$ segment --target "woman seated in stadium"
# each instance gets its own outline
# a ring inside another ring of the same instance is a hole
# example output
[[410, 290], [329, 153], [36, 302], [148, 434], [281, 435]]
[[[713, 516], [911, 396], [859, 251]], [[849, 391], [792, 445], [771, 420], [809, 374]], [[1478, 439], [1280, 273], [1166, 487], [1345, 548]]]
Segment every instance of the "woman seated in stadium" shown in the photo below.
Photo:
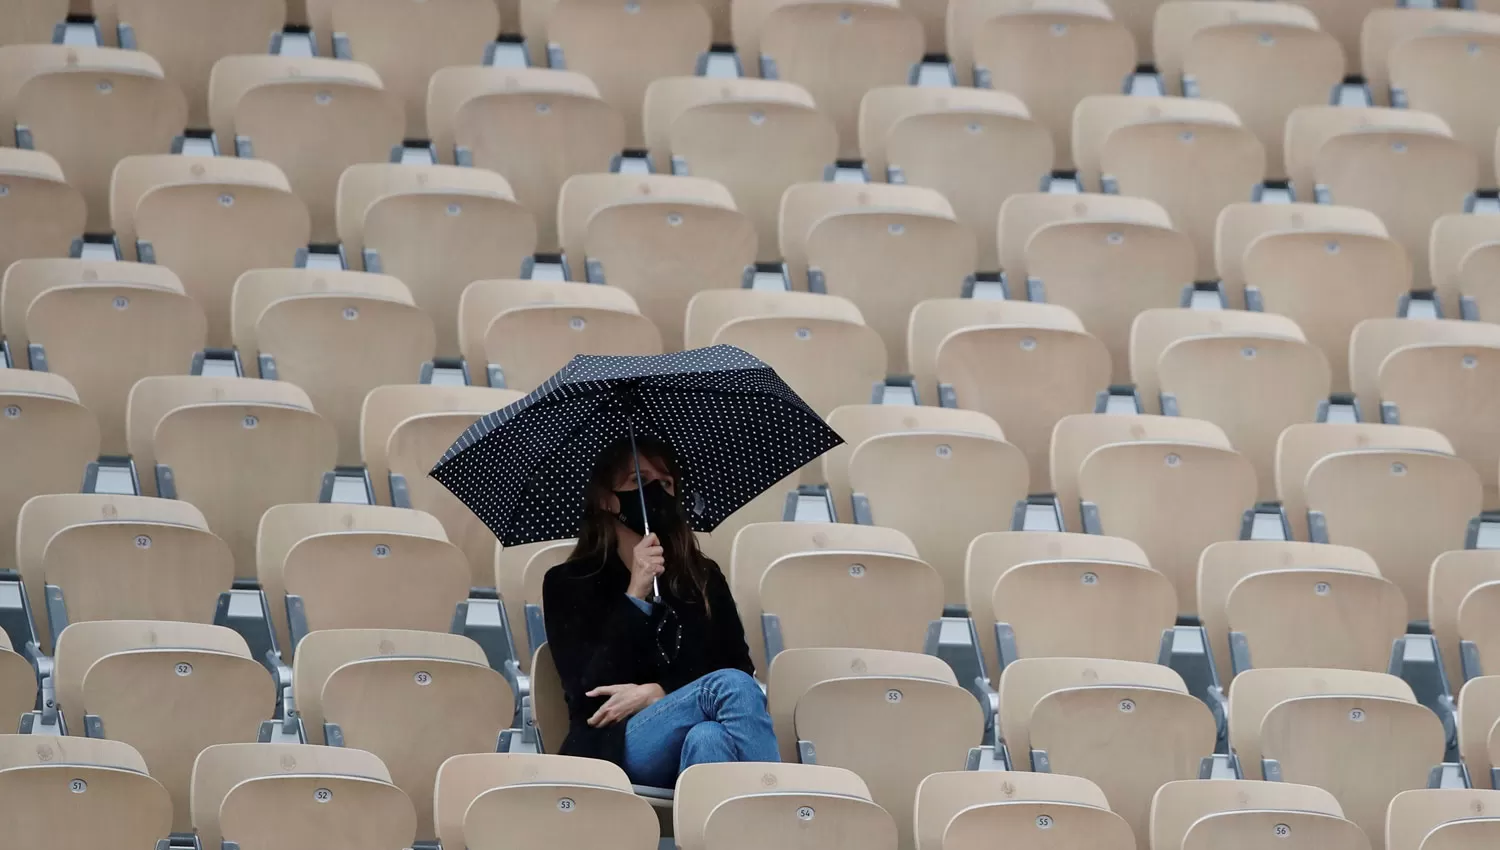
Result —
[[755, 679], [742, 624], [726, 580], [717, 564], [702, 554], [677, 493], [678, 469], [669, 446], [644, 438], [638, 442], [640, 489], [631, 442], [625, 439], [607, 448], [596, 462], [585, 492], [586, 502], [577, 545], [568, 561], [547, 572], [542, 593], [547, 637], [566, 695], [571, 724], [561, 754], [603, 758], [622, 766], [634, 784], [670, 788], [681, 771], [694, 764], [733, 761], [779, 761], [778, 748], [764, 696]]

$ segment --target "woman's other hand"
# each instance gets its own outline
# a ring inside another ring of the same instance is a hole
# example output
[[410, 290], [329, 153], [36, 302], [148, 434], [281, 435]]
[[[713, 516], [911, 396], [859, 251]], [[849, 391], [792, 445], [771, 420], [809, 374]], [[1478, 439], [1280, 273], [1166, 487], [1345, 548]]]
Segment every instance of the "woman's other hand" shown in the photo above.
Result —
[[598, 687], [586, 693], [587, 697], [609, 697], [606, 701], [587, 721], [589, 726], [597, 728], [605, 727], [626, 720], [664, 696], [665, 692], [659, 684], [652, 683], [643, 685], [631, 684], [607, 685]]
[[630, 566], [631, 577], [627, 592], [631, 596], [644, 600], [650, 599], [653, 594], [654, 579], [664, 571], [664, 550], [655, 534], [648, 534], [634, 547], [632, 562]]

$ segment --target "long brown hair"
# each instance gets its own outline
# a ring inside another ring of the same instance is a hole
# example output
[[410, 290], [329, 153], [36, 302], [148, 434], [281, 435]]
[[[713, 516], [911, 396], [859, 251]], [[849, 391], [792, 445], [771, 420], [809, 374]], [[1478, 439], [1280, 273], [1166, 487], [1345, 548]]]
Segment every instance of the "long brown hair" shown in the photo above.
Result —
[[[712, 613], [707, 596], [707, 582], [714, 565], [702, 553], [681, 502], [681, 472], [674, 454], [666, 443], [649, 436], [636, 436], [635, 450], [642, 459], [649, 459], [670, 474], [679, 498], [673, 501], [675, 508], [666, 527], [652, 527], [664, 550], [664, 570], [662, 578], [670, 592], [680, 600], [701, 602], [710, 618]], [[594, 560], [602, 567], [617, 547], [616, 515], [604, 507], [615, 490], [615, 482], [621, 472], [634, 469], [635, 460], [630, 439], [624, 438], [608, 446], [597, 459], [584, 493], [585, 502], [577, 542], [569, 560]]]

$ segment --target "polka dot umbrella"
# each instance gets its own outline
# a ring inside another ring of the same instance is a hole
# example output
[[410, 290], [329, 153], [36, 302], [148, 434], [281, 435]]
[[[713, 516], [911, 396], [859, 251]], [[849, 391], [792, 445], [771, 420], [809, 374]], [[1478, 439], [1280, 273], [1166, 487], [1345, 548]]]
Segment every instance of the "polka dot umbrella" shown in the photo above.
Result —
[[738, 347], [720, 346], [652, 356], [578, 356], [529, 396], [475, 422], [447, 451], [430, 473], [473, 511], [507, 547], [576, 536], [583, 511], [585, 486], [597, 456], [610, 444], [631, 436], [652, 436], [673, 448], [683, 475], [677, 488], [693, 528], [708, 533], [736, 510], [801, 467], [844, 441], [766, 364]]

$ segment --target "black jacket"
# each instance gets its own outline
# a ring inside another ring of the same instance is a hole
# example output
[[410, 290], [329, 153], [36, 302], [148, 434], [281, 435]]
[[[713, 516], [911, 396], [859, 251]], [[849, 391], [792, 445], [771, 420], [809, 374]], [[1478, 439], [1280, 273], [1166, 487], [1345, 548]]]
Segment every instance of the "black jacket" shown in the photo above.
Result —
[[622, 764], [626, 721], [598, 729], [586, 723], [606, 699], [585, 697], [585, 693], [601, 685], [658, 683], [667, 694], [707, 674], [723, 668], [734, 668], [754, 673], [742, 625], [728, 585], [718, 566], [709, 560], [708, 596], [713, 618], [707, 616], [701, 601], [684, 601], [674, 597], [664, 581], [661, 586], [664, 602], [675, 611], [683, 631], [677, 658], [668, 666], [657, 649], [656, 627], [663, 613], [659, 604], [648, 615], [626, 596], [630, 572], [613, 550], [602, 567], [597, 560], [568, 562], [550, 569], [544, 578], [543, 605], [548, 643], [563, 684], [569, 711], [569, 732], [560, 749], [561, 754], [600, 758]]

